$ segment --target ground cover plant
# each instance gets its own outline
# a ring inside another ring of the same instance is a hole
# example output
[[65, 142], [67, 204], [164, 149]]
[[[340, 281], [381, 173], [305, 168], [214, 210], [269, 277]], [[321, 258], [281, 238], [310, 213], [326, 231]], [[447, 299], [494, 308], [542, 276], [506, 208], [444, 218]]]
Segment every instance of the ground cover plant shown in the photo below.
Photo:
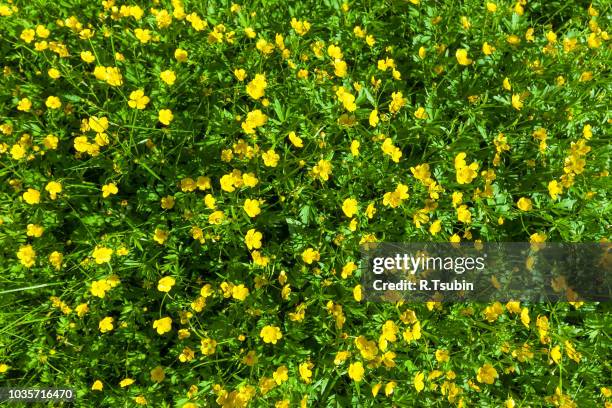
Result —
[[610, 214], [609, 3], [604, 1], [347, 1], [171, 1], [0, 0], [0, 365], [0, 387], [74, 387], [77, 407], [348, 407], [612, 407], [609, 305], [589, 302], [366, 303], [360, 282], [359, 245], [368, 242], [601, 242], [610, 237]]

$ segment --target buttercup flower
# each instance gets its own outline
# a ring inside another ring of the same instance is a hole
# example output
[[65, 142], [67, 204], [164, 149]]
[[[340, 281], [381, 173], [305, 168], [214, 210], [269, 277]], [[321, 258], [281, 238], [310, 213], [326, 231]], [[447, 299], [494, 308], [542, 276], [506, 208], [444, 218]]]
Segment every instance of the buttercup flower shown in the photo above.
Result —
[[130, 100], [128, 101], [128, 105], [132, 108], [138, 109], [140, 110], [145, 109], [146, 105], [149, 103], [150, 99], [145, 95], [143, 90], [135, 90], [137, 91], [132, 91], [130, 94]]
[[260, 337], [263, 339], [264, 343], [276, 344], [283, 336], [279, 328], [275, 326], [266, 325], [262, 328], [260, 332]]
[[153, 323], [153, 327], [157, 332], [160, 336], [166, 333], [171, 331], [172, 319], [169, 317], [164, 317], [162, 318], [154, 321]]
[[173, 112], [169, 109], [161, 109], [158, 114], [158, 119], [161, 123], [165, 125], [169, 125], [172, 121], [174, 117]]
[[101, 333], [105, 333], [113, 330], [114, 328], [113, 323], [115, 318], [111, 317], [106, 317], [99, 321], [99, 329]]
[[472, 64], [473, 60], [468, 57], [468, 51], [465, 49], [458, 49], [456, 52], [456, 58], [459, 64], [462, 65], [467, 66]]
[[478, 369], [477, 380], [479, 382], [489, 384], [493, 384], [498, 376], [498, 374], [494, 367], [487, 363], [482, 366]]
[[157, 289], [161, 292], [169, 292], [176, 282], [174, 278], [169, 276], [165, 276], [158, 281]]

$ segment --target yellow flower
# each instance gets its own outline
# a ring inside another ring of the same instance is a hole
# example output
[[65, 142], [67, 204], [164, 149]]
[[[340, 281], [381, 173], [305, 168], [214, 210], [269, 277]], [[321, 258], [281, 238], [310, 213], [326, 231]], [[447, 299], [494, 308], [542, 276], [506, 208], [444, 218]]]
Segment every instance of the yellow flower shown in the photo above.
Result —
[[153, 238], [158, 244], [163, 245], [167, 239], [169, 235], [169, 233], [163, 229], [155, 228]]
[[87, 136], [78, 136], [74, 138], [74, 148], [77, 152], [81, 152], [81, 153], [85, 152], [89, 152], [90, 145]]
[[255, 134], [255, 129], [264, 125], [267, 121], [267, 116], [260, 111], [262, 110], [257, 109], [247, 113], [246, 121], [242, 122], [241, 126], [243, 130], [246, 134]]
[[435, 235], [441, 231], [441, 222], [440, 220], [436, 220], [434, 221], [433, 221], [429, 228], [429, 230], [430, 234]]
[[562, 355], [560, 351], [560, 346], [558, 345], [552, 348], [550, 352], [550, 356], [554, 363], [559, 364], [562, 358]]
[[353, 140], [352, 142], [351, 140], [350, 150], [352, 155], [356, 157], [359, 156], [359, 150], [361, 143], [357, 140]]
[[408, 190], [408, 186], [400, 183], [393, 192], [388, 192], [384, 194], [383, 199], [383, 205], [388, 206], [392, 208], [396, 208], [402, 204], [403, 200], [409, 198]]
[[264, 55], [268, 55], [272, 53], [274, 49], [274, 45], [265, 40], [266, 39], [260, 38], [256, 43], [256, 49], [263, 53]]
[[151, 40], [151, 31], [147, 29], [136, 28], [134, 31], [135, 38], [136, 37], [141, 43], [145, 44]]
[[129, 378], [126, 378], [121, 381], [120, 382], [119, 384], [121, 388], [127, 387], [135, 382], [133, 379]]
[[381, 387], [382, 387], [382, 383], [378, 383], [373, 386], [372, 387], [371, 392], [372, 390], [372, 396], [375, 397], [377, 396], [379, 392]]
[[[123, 78], [119, 68], [115, 67], [109, 67], [97, 66], [94, 70], [94, 76], [98, 79], [107, 83], [112, 86], [119, 86], [123, 84]], [[96, 58], [91, 55], [91, 61]]]
[[588, 140], [592, 138], [593, 133], [592, 132], [592, 126], [589, 124], [585, 124], [587, 125], [584, 125], [582, 133], [583, 133], [583, 137]]
[[361, 302], [362, 298], [363, 298], [362, 293], [362, 285], [356, 285], [353, 289], [353, 296], [356, 302]]
[[413, 383], [417, 393], [419, 393], [424, 389], [425, 385], [423, 379], [424, 381], [424, 373], [420, 371], [414, 376]]
[[423, 46], [421, 46], [418, 51], [418, 54], [420, 59], [424, 59], [426, 57], [427, 53], [427, 51], [425, 47]]
[[494, 367], [487, 363], [478, 369], [477, 377], [477, 381], [481, 383], [493, 384], [498, 376], [498, 374]]
[[24, 265], [27, 269], [35, 265], [36, 253], [31, 245], [20, 246], [20, 247], [17, 253], [17, 257], [20, 261], [22, 265]]
[[290, 141], [293, 145], [294, 146], [298, 148], [302, 148], [303, 147], [303, 143], [302, 139], [298, 136], [296, 134], [294, 131], [290, 131], [292, 132], [289, 132], [288, 137]]
[[311, 28], [311, 24], [307, 21], [304, 20], [302, 21], [297, 20], [294, 16], [294, 18], [292, 18], [290, 23], [292, 28], [295, 30], [298, 35], [302, 36], [306, 34], [310, 29]]
[[96, 391], [102, 391], [103, 389], [103, 383], [99, 380], [95, 380], [91, 387], [91, 390]]
[[446, 350], [438, 349], [440, 350], [436, 350], [435, 355], [436, 360], [439, 362], [448, 362], [449, 360], [449, 352]]
[[26, 235], [28, 236], [37, 238], [42, 236], [44, 229], [42, 226], [35, 224], [28, 224], [26, 230]]
[[519, 301], [508, 301], [506, 305], [506, 309], [511, 313], [517, 314], [521, 312], [520, 303]]
[[262, 244], [261, 240], [263, 236], [261, 232], [259, 232], [254, 229], [251, 229], [247, 231], [245, 238], [245, 242], [249, 250], [253, 249], [257, 249], [261, 248]]
[[130, 99], [127, 104], [132, 108], [138, 109], [140, 110], [145, 109], [146, 105], [149, 103], [150, 99], [149, 97], [145, 95], [143, 90], [135, 90], [130, 93]]
[[161, 198], [161, 202], [160, 204], [162, 209], [168, 209], [168, 210], [173, 208], [175, 204], [175, 201], [173, 197], [171, 196], [166, 196]]
[[177, 48], [175, 51], [174, 55], [175, 59], [179, 62], [183, 62], [187, 61], [188, 57], [188, 53], [187, 51], [180, 48]]
[[313, 168], [312, 170], [313, 174], [321, 179], [321, 180], [326, 181], [329, 179], [329, 175], [330, 175], [332, 171], [332, 167], [331, 163], [327, 160], [323, 159], [321, 159]]
[[172, 319], [169, 317], [164, 317], [162, 318], [154, 321], [153, 323], [153, 327], [157, 332], [160, 336], [166, 333], [171, 331], [172, 327]]
[[331, 46], [330, 44], [327, 50], [328, 55], [333, 59], [342, 59], [343, 57], [342, 51], [341, 51], [340, 47], [337, 46], [332, 44]]
[[541, 233], [535, 233], [530, 236], [530, 243], [541, 243], [545, 242], [547, 238], [545, 234]]
[[77, 312], [77, 316], [79, 317], [83, 317], [89, 310], [89, 307], [87, 303], [81, 303], [75, 307], [75, 311]]
[[333, 63], [334, 71], [334, 73], [337, 77], [342, 78], [346, 76], [347, 74], [347, 63], [344, 61], [340, 59], [335, 59]]
[[249, 217], [253, 218], [260, 214], [261, 212], [259, 200], [247, 199], [246, 198], [243, 208]]
[[373, 110], [372, 110], [369, 116], [369, 123], [371, 127], [376, 127], [378, 124], [380, 120], [379, 121], [378, 111], [379, 110], [375, 109]]
[[21, 39], [27, 43], [31, 43], [34, 40], [35, 36], [35, 31], [32, 29], [24, 29], [21, 34], [20, 37]]
[[262, 154], [262, 158], [264, 162], [264, 165], [268, 167], [276, 167], [278, 164], [280, 157], [274, 150], [275, 149], [269, 149], [269, 150], [263, 153]]
[[509, 78], [505, 77], [502, 84], [504, 89], [508, 91], [510, 91], [512, 88], [512, 86], [510, 82]]
[[311, 264], [316, 261], [320, 261], [320, 253], [312, 248], [308, 248], [302, 253], [302, 257], [303, 261], [307, 264]]
[[553, 180], [548, 183], [548, 190], [550, 195], [553, 200], [555, 200], [558, 198], [559, 194], [562, 194], [563, 190], [563, 186], [559, 184], [556, 180]]
[[510, 45], [516, 45], [520, 44], [521, 40], [517, 35], [512, 34], [507, 37], [506, 40]]
[[457, 219], [461, 222], [468, 224], [466, 223], [471, 223], [471, 213], [467, 205], [461, 205], [456, 209], [457, 213]]
[[113, 330], [114, 328], [113, 324], [114, 318], [112, 317], [104, 317], [99, 323], [99, 329], [101, 333], [105, 333]]
[[394, 381], [389, 381], [385, 386], [385, 395], [388, 396], [392, 395], [394, 390], [397, 385], [398, 384]]
[[529, 328], [530, 319], [529, 312], [528, 308], [524, 307], [523, 306], [520, 317], [522, 323], [525, 327]]
[[[288, 370], [286, 366], [282, 365], [277, 368], [272, 375], [273, 378], [277, 385], [280, 385], [288, 380]], [[269, 327], [271, 326], [267, 326], [265, 327]]]
[[234, 72], [235, 77], [240, 81], [242, 82], [246, 78], [247, 74], [245, 70], [243, 69], [235, 69]]
[[459, 64], [465, 66], [470, 65], [473, 61], [468, 56], [468, 51], [465, 49], [458, 49], [456, 52], [456, 58]]
[[264, 96], [265, 90], [267, 86], [267, 82], [266, 79], [265, 74], [256, 74], [254, 79], [248, 83], [246, 89], [249, 96], [256, 100], [257, 100]]
[[157, 366], [151, 370], [150, 373], [151, 380], [158, 383], [162, 382], [165, 378], [165, 373], [163, 367], [159, 366]]
[[51, 109], [57, 109], [61, 107], [61, 102], [59, 98], [55, 96], [50, 96], [46, 99], [45, 104], [46, 106]]
[[19, 160], [25, 157], [26, 153], [25, 149], [22, 145], [18, 144], [14, 144], [9, 152], [14, 160]]
[[28, 189], [22, 196], [25, 202], [28, 204], [32, 205], [40, 203], [40, 193], [37, 189], [28, 188]]
[[529, 198], [523, 197], [521, 197], [517, 202], [517, 207], [522, 211], [530, 211], [532, 208], [532, 202]]
[[30, 111], [32, 104], [29, 98], [23, 98], [18, 102], [17, 109], [21, 111], [28, 112]]
[[343, 104], [343, 106], [346, 110], [350, 112], [354, 112], [357, 108], [355, 101], [355, 96], [349, 92], [343, 87], [341, 85], [336, 92], [337, 99]]
[[484, 311], [485, 318], [486, 318], [488, 322], [492, 323], [496, 321], [503, 312], [503, 308], [500, 302], [495, 302], [494, 304], [486, 307]]
[[110, 262], [113, 253], [113, 249], [102, 246], [96, 246], [92, 253], [92, 256], [97, 264], [101, 264], [103, 263]]
[[163, 292], [168, 293], [175, 284], [176, 282], [174, 278], [170, 276], [165, 276], [158, 281], [157, 289], [161, 292]]
[[232, 287], [232, 291], [231, 294], [232, 298], [236, 299], [237, 300], [244, 301], [249, 294], [250, 292], [248, 288], [243, 284], [239, 284]]
[[110, 283], [109, 283], [107, 279], [103, 279], [96, 281], [92, 282], [91, 286], [90, 291], [92, 295], [100, 298], [104, 298], [106, 294], [107, 291], [111, 289]]
[[456, 179], [459, 184], [467, 184], [471, 183], [476, 176], [479, 165], [475, 161], [468, 166], [465, 160], [467, 154], [461, 151], [455, 158], [454, 164], [456, 171]]
[[356, 199], [352, 198], [348, 198], [346, 199], [345, 199], [342, 206], [342, 210], [347, 217], [351, 218], [357, 213], [358, 209], [358, 202]]
[[160, 79], [168, 85], [172, 85], [175, 83], [176, 79], [176, 74], [171, 70], [165, 70], [160, 73]]
[[60, 270], [62, 265], [63, 258], [63, 254], [57, 251], [53, 251], [49, 256], [49, 262], [54, 266], [56, 270]]
[[224, 219], [225, 219], [225, 215], [223, 211], [219, 210], [214, 212], [209, 215], [208, 220], [210, 224], [217, 225], [221, 224]]
[[57, 194], [61, 193], [62, 189], [62, 187], [61, 183], [55, 181], [51, 181], [46, 185], [45, 189], [49, 194], [51, 199], [54, 200], [57, 198]]
[[307, 384], [311, 383], [312, 379], [311, 380], [312, 374], [312, 369], [314, 366], [313, 362], [308, 361], [300, 364], [298, 369], [300, 376], [301, 379]]
[[495, 47], [491, 46], [488, 42], [484, 42], [482, 48], [483, 53], [486, 55], [491, 55], [496, 49]]
[[348, 370], [348, 374], [351, 379], [356, 382], [359, 382], [363, 380], [363, 378], [365, 371], [361, 362], [350, 363]]
[[401, 151], [398, 147], [394, 145], [392, 139], [390, 138], [386, 138], [381, 146], [381, 150], [382, 150], [384, 154], [390, 156], [393, 161], [393, 162], [398, 163], [402, 155]]
[[50, 134], [45, 137], [43, 141], [44, 146], [48, 149], [52, 150], [57, 149], [58, 144], [59, 140], [58, 137]]
[[399, 92], [393, 92], [391, 96], [392, 99], [389, 105], [389, 109], [390, 113], [394, 114], [398, 112], [402, 107], [406, 105], [407, 101], [407, 99], [403, 97], [403, 93], [398, 91]]
[[283, 336], [279, 328], [275, 326], [267, 325], [262, 328], [260, 332], [260, 336], [266, 344], [267, 343], [276, 344]]
[[102, 194], [103, 198], [105, 198], [111, 195], [117, 194], [118, 190], [118, 189], [115, 183], [109, 183], [107, 184], [102, 186]]
[[568, 357], [578, 363], [581, 361], [581, 357], [582, 357], [581, 353], [577, 352], [573, 344], [568, 340], [567, 339], [564, 343], [566, 353]]
[[89, 126], [94, 132], [99, 133], [103, 133], [108, 129], [109, 123], [108, 118], [105, 116], [99, 117], [95, 116], [91, 116], [87, 122]]
[[511, 98], [511, 103], [514, 109], [515, 108], [517, 110], [521, 110], [523, 106], [523, 103], [519, 94], [513, 94]]
[[91, 63], [95, 61], [96, 59], [94, 55], [89, 51], [83, 51], [80, 53], [80, 57], [84, 62], [89, 63]]
[[172, 111], [169, 109], [161, 109], [158, 114], [158, 118], [161, 123], [165, 125], [169, 125], [172, 121], [174, 117]]
[[414, 116], [418, 119], [422, 119], [423, 120], [428, 118], [428, 115], [425, 109], [426, 108], [420, 107], [414, 112]]

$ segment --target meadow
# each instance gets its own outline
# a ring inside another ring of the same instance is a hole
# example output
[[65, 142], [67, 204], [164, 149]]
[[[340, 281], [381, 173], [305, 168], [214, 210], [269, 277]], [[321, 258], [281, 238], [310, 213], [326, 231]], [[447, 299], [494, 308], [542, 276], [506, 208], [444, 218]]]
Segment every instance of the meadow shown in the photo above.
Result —
[[48, 402], [48, 406], [149, 407], [612, 407], [610, 302], [567, 302], [366, 302], [361, 284], [360, 244], [375, 242], [608, 242], [610, 235], [610, 60], [610, 2], [569, 0], [467, 1], [384, 0], [236, 1], [0, 0], [0, 387], [72, 387], [77, 394], [74, 404]]

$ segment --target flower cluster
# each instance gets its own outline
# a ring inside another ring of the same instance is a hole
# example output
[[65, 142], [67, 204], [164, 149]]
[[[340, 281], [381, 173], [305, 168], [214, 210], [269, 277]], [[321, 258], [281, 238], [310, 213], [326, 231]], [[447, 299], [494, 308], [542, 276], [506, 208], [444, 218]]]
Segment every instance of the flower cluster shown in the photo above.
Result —
[[604, 1], [442, 1], [238, 3], [161, 0], [147, 4], [118, 1], [35, 3], [0, 0], [0, 175], [1, 294], [6, 302], [0, 333], [0, 381], [10, 387], [73, 385], [83, 406], [273, 407], [352, 406], [612, 406], [605, 331], [608, 315], [603, 304], [582, 302], [565, 279], [554, 280], [553, 287], [567, 294], [569, 303], [550, 304], [509, 301], [447, 304], [436, 296], [423, 304], [408, 304], [391, 295], [385, 303], [370, 303], [361, 282], [360, 245], [373, 242], [609, 241], [610, 118], [607, 95], [610, 54], [609, 7]]

